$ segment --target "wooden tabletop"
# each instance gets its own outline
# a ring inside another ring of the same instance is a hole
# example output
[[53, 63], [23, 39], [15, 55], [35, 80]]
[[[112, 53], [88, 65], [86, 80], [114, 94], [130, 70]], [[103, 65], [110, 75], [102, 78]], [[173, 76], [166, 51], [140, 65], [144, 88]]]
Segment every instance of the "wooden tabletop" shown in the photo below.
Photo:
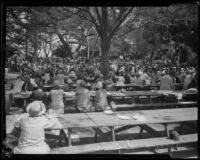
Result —
[[163, 95], [163, 92], [155, 91], [128, 91], [124, 93], [114, 91], [110, 91], [107, 93], [113, 96], [154, 96]]
[[150, 107], [165, 106], [184, 106], [188, 105], [186, 106], [191, 105], [189, 106], [193, 105], [193, 106], [198, 104], [198, 102], [194, 101], [187, 101], [185, 102], [170, 103], [157, 103], [143, 104], [119, 104], [118, 103], [117, 108], [128, 108], [143, 107], [148, 107], [152, 106]]
[[[94, 121], [97, 126], [108, 126], [133, 125], [145, 124], [162, 123], [168, 123], [188, 121], [193, 121], [198, 119], [197, 116], [197, 108], [179, 108], [177, 109], [166, 109], [152, 110], [132, 111], [124, 111], [116, 112], [112, 115], [107, 115], [102, 112], [94, 113], [87, 113], [88, 117], [89, 117]], [[138, 113], [144, 115], [146, 119], [146, 121], [139, 121], [132, 118], [134, 114], [135, 114]], [[127, 120], [122, 120], [117, 117], [117, 114], [122, 114], [131, 117], [131, 119]]]
[[64, 114], [60, 117], [57, 119], [59, 120], [63, 127], [68, 128], [77, 128], [90, 127], [94, 127], [97, 125], [84, 113], [76, 113], [72, 114]]
[[[195, 121], [198, 119], [197, 112], [198, 112], [197, 108], [177, 108], [175, 109], [163, 109], [153, 110], [131, 111], [126, 111], [116, 112], [112, 115], [108, 115], [102, 112], [84, 113], [64, 114], [57, 118], [53, 118], [53, 119], [56, 123], [55, 127], [52, 129], [62, 129], [73, 128], [94, 127], [113, 126], [132, 125], [149, 124], [158, 123], [156, 124], [163, 123], [174, 123], [186, 121]], [[15, 115], [10, 115], [6, 116], [6, 133], [10, 133], [14, 125], [14, 124], [19, 116], [19, 114]], [[144, 115], [146, 119], [146, 121], [142, 121], [136, 120], [132, 118], [132, 116], [137, 113]], [[126, 120], [122, 120], [117, 117], [117, 113], [118, 114], [128, 115], [132, 119]]]
[[131, 82], [131, 84], [117, 85], [114, 86], [116, 87], [159, 87], [159, 85], [140, 85], [132, 84]]
[[[177, 96], [181, 94], [181, 95], [186, 94], [185, 92], [181, 91], [175, 91], [159, 90], [150, 90], [148, 91], [127, 91], [124, 93], [123, 93], [116, 91], [107, 91], [107, 95], [110, 96], [118, 97], [129, 96], [157, 96], [162, 95], [173, 94]], [[13, 98], [23, 98], [25, 99], [30, 97], [28, 96], [30, 96], [32, 92], [22, 92], [20, 93], [12, 95], [15, 97]], [[73, 91], [69, 92], [65, 92], [65, 97], [75, 97], [75, 95], [76, 91]], [[90, 91], [91, 96], [95, 96], [95, 91]], [[47, 94], [49, 94], [49, 92], [44, 92]]]

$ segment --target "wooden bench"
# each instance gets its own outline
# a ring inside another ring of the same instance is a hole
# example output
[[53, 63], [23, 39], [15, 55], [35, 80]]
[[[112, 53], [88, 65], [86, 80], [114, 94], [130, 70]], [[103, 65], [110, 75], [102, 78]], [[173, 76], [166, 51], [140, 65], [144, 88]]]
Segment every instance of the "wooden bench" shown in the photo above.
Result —
[[180, 139], [179, 141], [175, 141], [170, 139], [166, 137], [152, 138], [145, 139], [127, 140], [111, 142], [104, 142], [92, 144], [88, 144], [76, 146], [64, 147], [52, 149], [51, 154], [80, 154], [104, 152], [112, 151], [116, 151], [119, 153], [124, 150], [129, 150], [142, 149], [144, 148], [148, 149], [157, 147], [161, 147], [167, 146], [169, 155], [173, 154], [172, 153], [171, 149], [173, 145], [184, 144], [197, 142], [198, 140], [197, 134], [191, 134], [187, 135], [180, 135]]
[[[192, 102], [187, 102], [171, 103], [159, 103], [143, 104], [122, 104], [116, 105], [117, 107], [117, 111], [124, 111], [138, 109], [149, 109], [147, 108], [151, 109], [156, 108], [154, 109], [159, 108], [166, 108], [164, 109], [176, 106], [179, 107], [193, 107], [197, 105], [198, 103], [194, 101], [190, 101]], [[81, 113], [81, 112], [77, 107], [74, 101], [74, 106], [77, 112], [77, 113]], [[74, 100], [73, 98], [72, 100]]]
[[117, 111], [136, 109], [136, 108], [141, 109], [145, 109], [150, 108], [151, 110], [153, 106], [153, 108], [162, 107], [164, 108], [177, 106], [181, 107], [179, 106], [183, 107], [196, 106], [197, 104], [197, 102], [193, 101], [189, 102], [185, 102], [173, 103], [159, 103], [143, 104], [122, 104], [116, 105], [117, 107]]

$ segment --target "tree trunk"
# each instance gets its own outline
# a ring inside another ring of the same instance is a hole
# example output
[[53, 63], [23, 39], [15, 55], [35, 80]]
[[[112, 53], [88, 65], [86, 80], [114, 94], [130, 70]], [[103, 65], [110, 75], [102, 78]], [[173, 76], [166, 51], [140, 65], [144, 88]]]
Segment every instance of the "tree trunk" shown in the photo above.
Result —
[[107, 79], [109, 70], [109, 54], [110, 54], [109, 52], [110, 48], [111, 40], [106, 37], [106, 38], [104, 37], [102, 38], [101, 39], [101, 51], [102, 55], [101, 64], [101, 72], [103, 73], [104, 77], [104, 79]]
[[66, 50], [68, 54], [71, 58], [73, 58], [72, 53], [70, 47], [66, 41], [64, 39], [62, 35], [58, 32], [57, 33], [57, 34], [59, 38]]

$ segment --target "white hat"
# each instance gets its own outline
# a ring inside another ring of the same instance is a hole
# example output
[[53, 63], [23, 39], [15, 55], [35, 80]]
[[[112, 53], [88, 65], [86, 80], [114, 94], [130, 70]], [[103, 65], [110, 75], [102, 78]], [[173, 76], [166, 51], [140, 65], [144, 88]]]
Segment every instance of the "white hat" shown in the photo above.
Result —
[[26, 110], [27, 112], [30, 116], [39, 116], [45, 113], [46, 109], [44, 103], [43, 103], [40, 101], [35, 101], [31, 103], [27, 106]]
[[103, 85], [101, 81], [98, 81], [96, 85], [96, 88], [100, 88], [99, 89], [103, 87]]

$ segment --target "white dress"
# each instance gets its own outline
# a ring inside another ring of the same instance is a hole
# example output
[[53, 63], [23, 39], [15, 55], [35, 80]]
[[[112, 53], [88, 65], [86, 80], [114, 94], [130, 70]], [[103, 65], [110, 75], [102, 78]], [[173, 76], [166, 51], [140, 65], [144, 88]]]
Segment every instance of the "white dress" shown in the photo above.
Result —
[[18, 145], [14, 148], [13, 153], [16, 154], [47, 154], [51, 151], [47, 143], [46, 145], [45, 138], [45, 134], [44, 129], [46, 128], [50, 128], [54, 126], [54, 123], [46, 118], [45, 116], [33, 117], [29, 117], [29, 115], [27, 114], [23, 114], [17, 121], [14, 126], [21, 129], [20, 138], [19, 136]]

